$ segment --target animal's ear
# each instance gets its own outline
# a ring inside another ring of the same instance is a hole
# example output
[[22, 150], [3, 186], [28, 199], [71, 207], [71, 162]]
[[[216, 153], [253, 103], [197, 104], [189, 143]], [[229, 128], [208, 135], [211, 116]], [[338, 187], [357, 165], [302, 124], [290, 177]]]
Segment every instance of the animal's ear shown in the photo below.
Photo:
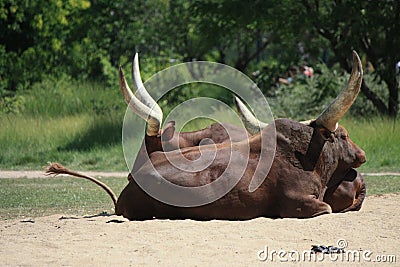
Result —
[[324, 127], [319, 127], [317, 128], [321, 135], [325, 140], [330, 142], [333, 143], [334, 141], [334, 133], [330, 131]]
[[161, 140], [163, 141], [167, 141], [171, 140], [175, 132], [175, 121], [169, 121], [164, 127], [161, 134]]

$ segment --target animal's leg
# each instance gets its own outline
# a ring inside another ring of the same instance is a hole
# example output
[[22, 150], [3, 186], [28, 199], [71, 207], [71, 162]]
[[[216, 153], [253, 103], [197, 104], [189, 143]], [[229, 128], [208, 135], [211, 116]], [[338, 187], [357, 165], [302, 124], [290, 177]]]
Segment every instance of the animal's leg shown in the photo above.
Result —
[[320, 200], [314, 195], [308, 195], [308, 196], [301, 198], [287, 200], [285, 205], [282, 205], [281, 217], [309, 218], [312, 217], [319, 216], [319, 215], [332, 213], [332, 208], [326, 203]]
[[359, 176], [357, 180], [354, 181], [358, 183], [355, 186], [356, 190], [355, 191], [355, 199], [352, 205], [349, 207], [343, 210], [342, 212], [352, 211], [356, 211], [360, 210], [361, 207], [366, 195], [366, 187], [365, 182], [360, 173]]
[[352, 184], [346, 181], [342, 181], [342, 182], [339, 186], [330, 188], [327, 191], [324, 197], [323, 201], [331, 205], [333, 212], [340, 212], [349, 207], [353, 204], [354, 200], [354, 193]]

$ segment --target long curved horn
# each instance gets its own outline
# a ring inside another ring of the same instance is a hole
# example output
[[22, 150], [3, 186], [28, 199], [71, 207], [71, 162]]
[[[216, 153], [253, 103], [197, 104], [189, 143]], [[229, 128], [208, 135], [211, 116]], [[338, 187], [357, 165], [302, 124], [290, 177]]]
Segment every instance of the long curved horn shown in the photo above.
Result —
[[158, 135], [162, 121], [163, 114], [151, 108], [144, 104], [138, 99], [136, 97], [132, 92], [126, 80], [121, 65], [119, 71], [119, 82], [121, 91], [124, 98], [130, 109], [142, 118], [147, 121], [148, 125], [146, 131], [148, 136], [154, 136]]
[[[269, 125], [257, 119], [241, 100], [235, 96], [235, 103], [237, 107], [238, 113], [246, 129], [249, 133], [253, 135], [256, 134], [267, 126]], [[310, 120], [300, 121], [300, 123], [306, 125], [311, 125], [309, 124], [315, 120], [313, 119], [308, 119]]]
[[347, 85], [337, 97], [319, 116], [316, 120], [316, 124], [324, 127], [333, 132], [338, 128], [338, 122], [351, 106], [355, 100], [360, 90], [361, 86], [363, 73], [362, 66], [360, 59], [357, 53], [353, 50], [353, 66], [351, 74]]
[[262, 122], [257, 119], [245, 105], [239, 98], [235, 96], [235, 103], [240, 117], [243, 122], [246, 129], [249, 133], [253, 135], [257, 133], [268, 125], [268, 124]]
[[156, 102], [149, 94], [145, 88], [142, 80], [140, 72], [139, 65], [138, 53], [136, 53], [134, 59], [132, 66], [132, 77], [134, 89], [136, 93], [136, 95], [142, 103], [146, 105], [150, 108], [155, 110], [157, 113], [161, 113], [162, 115], [162, 110]]

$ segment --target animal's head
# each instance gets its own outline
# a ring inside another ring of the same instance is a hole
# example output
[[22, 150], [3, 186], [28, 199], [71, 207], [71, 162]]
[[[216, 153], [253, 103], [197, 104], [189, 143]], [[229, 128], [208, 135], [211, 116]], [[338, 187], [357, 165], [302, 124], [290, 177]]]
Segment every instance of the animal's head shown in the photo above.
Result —
[[362, 66], [360, 59], [356, 52], [353, 52], [353, 68], [347, 85], [338, 96], [321, 114], [315, 121], [315, 125], [319, 130], [323, 132], [322, 134], [329, 137], [330, 142], [333, 142], [334, 152], [338, 157], [338, 164], [337, 169], [347, 169], [353, 167], [355, 168], [360, 166], [366, 162], [366, 157], [365, 152], [350, 139], [346, 129], [343, 127], [338, 125], [338, 122], [349, 109], [357, 97], [361, 87], [363, 73]]
[[[353, 68], [347, 86], [338, 96], [319, 116], [316, 120], [303, 121], [301, 123], [314, 128], [314, 132], [318, 134], [312, 136], [316, 139], [311, 139], [309, 150], [319, 150], [317, 157], [322, 150], [322, 147], [325, 141], [332, 144], [334, 156], [338, 163], [337, 168], [346, 169], [353, 167], [354, 168], [361, 166], [366, 160], [365, 152], [350, 139], [345, 128], [338, 125], [338, 122], [352, 105], [356, 98], [361, 88], [362, 78], [363, 72], [361, 62], [356, 52], [353, 52]], [[261, 122], [255, 118], [252, 114], [237, 97], [235, 100], [238, 111], [248, 131], [254, 134], [264, 128], [267, 124]], [[309, 161], [313, 157], [309, 155], [304, 159]], [[313, 160], [316, 161], [309, 165], [314, 166], [317, 160]]]
[[350, 139], [347, 130], [343, 126], [339, 125], [333, 135], [332, 145], [336, 154], [338, 158], [338, 169], [342, 169], [357, 168], [361, 166], [362, 164], [366, 162], [366, 155], [364, 151]]
[[[350, 171], [351, 172], [355, 170], [352, 168], [357, 168], [366, 162], [366, 155], [364, 151], [350, 139], [347, 130], [342, 126], [340, 124], [334, 133], [329, 133], [330, 136], [326, 146], [325, 147], [324, 160], [326, 165], [332, 166], [331, 170], [328, 174], [327, 186], [330, 187], [338, 185], [344, 178], [348, 176]], [[318, 129], [324, 135], [328, 134], [329, 131], [325, 129]]]

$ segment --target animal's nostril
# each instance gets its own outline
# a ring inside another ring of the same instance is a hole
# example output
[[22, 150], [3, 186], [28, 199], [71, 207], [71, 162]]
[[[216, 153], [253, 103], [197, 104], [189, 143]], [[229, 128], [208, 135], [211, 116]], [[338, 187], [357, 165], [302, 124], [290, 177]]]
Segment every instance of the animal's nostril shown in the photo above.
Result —
[[365, 163], [366, 161], [366, 156], [364, 152], [356, 154], [357, 160], [361, 163]]

